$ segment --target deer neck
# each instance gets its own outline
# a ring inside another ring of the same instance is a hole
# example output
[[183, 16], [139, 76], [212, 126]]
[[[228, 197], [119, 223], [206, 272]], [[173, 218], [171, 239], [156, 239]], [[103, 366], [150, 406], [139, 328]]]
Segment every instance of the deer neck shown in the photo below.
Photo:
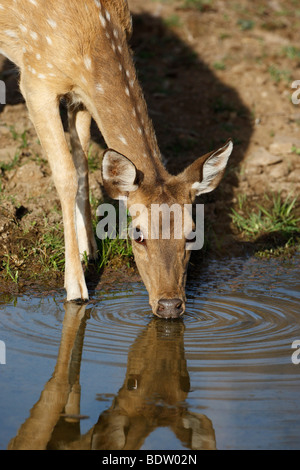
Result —
[[85, 95], [83, 100], [87, 106], [96, 122], [108, 146], [129, 158], [139, 170], [143, 172], [149, 181], [162, 181], [167, 178], [168, 174], [162, 163], [155, 133], [152, 122], [149, 116], [141, 87], [137, 79], [131, 53], [128, 47], [125, 33], [121, 27], [109, 21], [103, 15], [103, 30], [98, 41], [94, 41], [93, 49], [83, 56], [86, 74], [81, 76], [80, 90]]

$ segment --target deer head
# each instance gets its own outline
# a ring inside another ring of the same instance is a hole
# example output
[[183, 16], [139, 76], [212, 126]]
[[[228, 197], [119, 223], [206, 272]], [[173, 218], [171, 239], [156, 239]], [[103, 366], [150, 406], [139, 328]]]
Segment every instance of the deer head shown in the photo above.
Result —
[[[224, 146], [199, 158], [178, 175], [173, 176], [166, 173], [162, 179], [153, 182], [130, 160], [125, 156], [113, 150], [105, 151], [102, 163], [102, 173], [104, 188], [113, 199], [127, 198], [129, 212], [133, 218], [132, 226], [134, 233], [132, 239], [134, 257], [140, 274], [149, 294], [149, 302], [155, 315], [165, 318], [178, 318], [185, 312], [185, 287], [188, 262], [190, 257], [190, 246], [193, 241], [190, 236], [191, 228], [194, 228], [191, 216], [185, 209], [186, 206], [192, 204], [197, 196], [211, 191], [217, 187], [224, 173], [228, 159], [232, 151], [233, 145], [229, 140]], [[154, 217], [154, 210], [157, 206], [169, 208], [169, 237], [165, 238], [163, 234], [165, 228], [163, 224], [167, 221], [162, 217]], [[178, 231], [178, 218], [172, 209], [175, 205], [182, 213], [179, 224], [181, 230]], [[173, 228], [177, 223], [176, 232]]]

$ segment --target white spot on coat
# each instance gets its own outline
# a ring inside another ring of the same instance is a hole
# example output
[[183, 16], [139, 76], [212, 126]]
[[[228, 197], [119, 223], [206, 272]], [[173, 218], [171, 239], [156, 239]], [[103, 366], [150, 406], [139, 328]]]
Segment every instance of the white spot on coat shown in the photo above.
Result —
[[36, 32], [32, 31], [31, 30], [30, 35], [33, 40], [37, 40], [38, 38], [38, 36]]
[[27, 67], [29, 71], [33, 74], [36, 74], [36, 70], [29, 65], [28, 67]]
[[55, 20], [51, 19], [47, 19], [48, 24], [54, 29], [57, 27], [57, 24]]
[[46, 36], [46, 40], [49, 45], [52, 45], [52, 39], [48, 36]]
[[104, 94], [104, 90], [101, 84], [99, 83], [97, 83], [96, 86], [96, 90], [101, 93]]
[[15, 31], [11, 30], [5, 30], [4, 33], [8, 36], [12, 38], [17, 38], [18, 36], [18, 35]]
[[85, 56], [84, 59], [84, 63], [87, 70], [91, 70], [91, 58], [89, 56]]
[[101, 24], [105, 29], [106, 26], [106, 21], [104, 17], [101, 13], [99, 13], [99, 17]]
[[27, 31], [27, 27], [22, 24], [20, 24], [19, 27], [23, 33], [26, 33]]
[[128, 143], [125, 137], [121, 135], [120, 134], [119, 139], [124, 145], [128, 145]]

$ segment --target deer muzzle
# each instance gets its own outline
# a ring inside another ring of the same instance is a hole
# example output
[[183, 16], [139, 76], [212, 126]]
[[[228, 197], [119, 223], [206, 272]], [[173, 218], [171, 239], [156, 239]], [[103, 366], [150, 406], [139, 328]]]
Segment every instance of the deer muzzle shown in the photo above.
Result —
[[179, 318], [184, 312], [184, 304], [182, 300], [178, 298], [174, 298], [176, 299], [160, 299], [158, 302], [155, 314], [160, 318], [171, 319]]

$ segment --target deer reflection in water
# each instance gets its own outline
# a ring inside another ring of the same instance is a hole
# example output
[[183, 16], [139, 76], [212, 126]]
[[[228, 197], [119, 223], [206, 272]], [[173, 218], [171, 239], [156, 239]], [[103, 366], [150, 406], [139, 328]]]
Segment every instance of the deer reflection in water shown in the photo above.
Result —
[[139, 335], [131, 347], [128, 356], [127, 370], [124, 384], [115, 397], [111, 406], [101, 414], [96, 424], [83, 436], [80, 431], [80, 385], [79, 380], [82, 349], [86, 324], [90, 311], [86, 306], [66, 302], [61, 341], [56, 366], [52, 377], [46, 384], [37, 403], [33, 407], [28, 418], [21, 426], [16, 436], [10, 442], [8, 448], [12, 450], [20, 449], [43, 450], [49, 449], [82, 450], [96, 449], [101, 450], [137, 450], [141, 448], [145, 440], [156, 428], [167, 427], [171, 429], [184, 447], [195, 450], [206, 449], [216, 449], [215, 436], [211, 421], [205, 415], [189, 412], [186, 400], [190, 387], [189, 377], [184, 352], [184, 323], [180, 320], [167, 322], [156, 318], [152, 319], [145, 329]]

